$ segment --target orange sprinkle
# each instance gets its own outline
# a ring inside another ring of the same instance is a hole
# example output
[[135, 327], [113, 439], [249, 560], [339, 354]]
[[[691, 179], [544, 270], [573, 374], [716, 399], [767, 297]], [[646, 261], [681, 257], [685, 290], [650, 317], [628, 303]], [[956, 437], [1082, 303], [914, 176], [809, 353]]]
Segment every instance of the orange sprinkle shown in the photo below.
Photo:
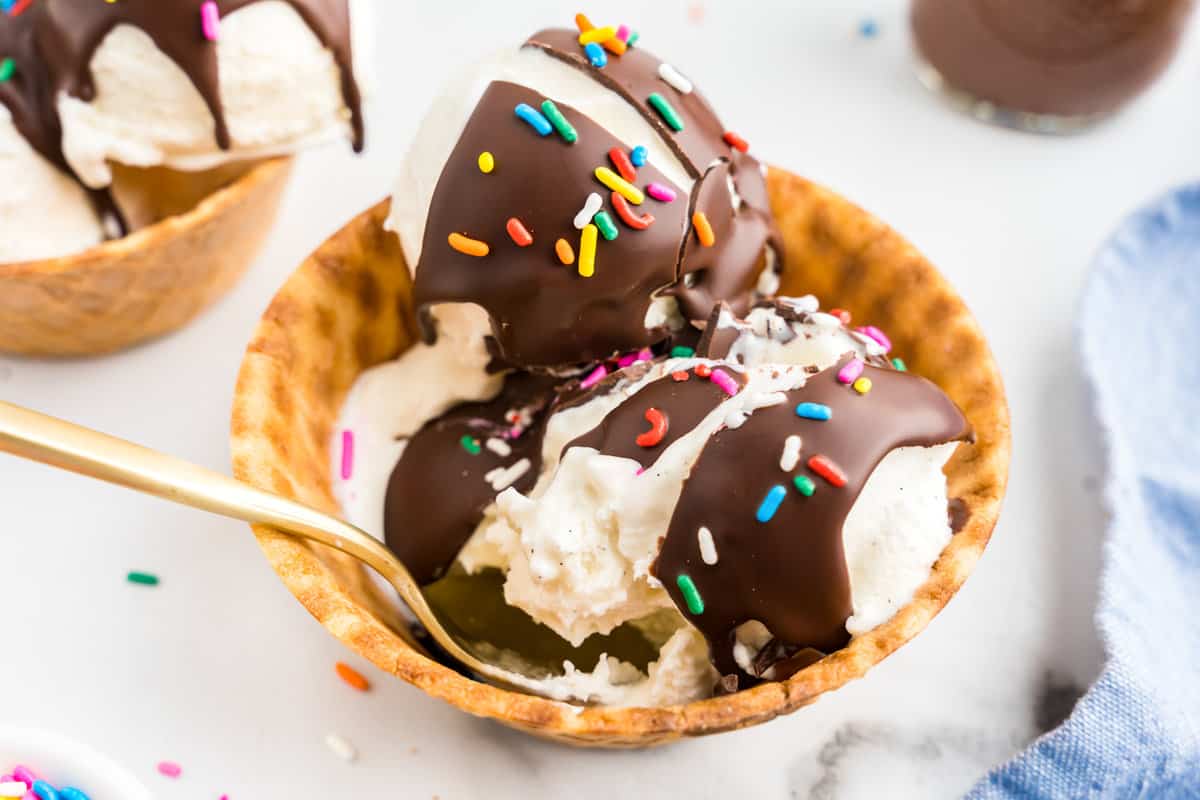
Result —
[[575, 16], [575, 22], [580, 32], [583, 33], [590, 31], [595, 27], [588, 17], [582, 13], [577, 13]]
[[723, 136], [724, 141], [731, 147], [743, 153], [748, 152], [749, 146], [745, 139], [733, 131], [726, 131]]
[[575, 258], [574, 250], [569, 242], [563, 238], [559, 238], [556, 242], [555, 249], [557, 256], [561, 263], [565, 265], [569, 265], [573, 263]]
[[527, 247], [533, 243], [533, 238], [529, 231], [518, 218], [514, 217], [507, 220], [506, 229], [510, 237], [519, 247]]
[[448, 237], [449, 245], [455, 250], [461, 253], [472, 256], [479, 257], [487, 256], [490, 251], [489, 246], [484, 242], [467, 237], [458, 233], [451, 233]]
[[845, 325], [850, 325], [852, 317], [849, 311], [839, 308], [834, 308], [829, 310], [829, 314], [837, 318]]
[[711, 225], [704, 212], [698, 211], [693, 214], [692, 223], [701, 245], [705, 247], [712, 247], [715, 243], [715, 236]]
[[365, 692], [370, 689], [370, 683], [364, 676], [348, 665], [342, 662], [337, 662], [335, 666], [337, 674], [342, 680], [353, 688], [359, 691]]

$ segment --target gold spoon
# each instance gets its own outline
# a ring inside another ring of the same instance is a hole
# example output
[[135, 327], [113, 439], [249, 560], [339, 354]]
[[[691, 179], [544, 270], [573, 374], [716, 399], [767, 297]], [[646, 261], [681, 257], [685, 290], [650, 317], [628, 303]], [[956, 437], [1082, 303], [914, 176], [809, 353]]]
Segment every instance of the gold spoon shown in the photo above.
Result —
[[308, 506], [154, 450], [21, 407], [0, 401], [0, 451], [227, 517], [266, 526], [331, 547], [367, 565], [391, 584], [412, 613], [442, 648], [467, 669], [499, 687], [539, 693], [537, 681], [486, 662], [472, 655], [445, 629], [406, 567], [379, 540], [342, 520]]

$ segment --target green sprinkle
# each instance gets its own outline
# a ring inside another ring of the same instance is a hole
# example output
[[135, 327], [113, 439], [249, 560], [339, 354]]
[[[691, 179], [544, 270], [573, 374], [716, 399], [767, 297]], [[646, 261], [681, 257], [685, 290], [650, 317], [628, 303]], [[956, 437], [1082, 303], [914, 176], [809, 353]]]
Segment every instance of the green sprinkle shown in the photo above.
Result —
[[477, 455], [480, 454], [482, 448], [478, 440], [468, 435], [464, 435], [460, 440], [460, 443], [464, 450], [473, 455]]
[[687, 574], [680, 574], [677, 578], [677, 584], [684, 597], [689, 610], [694, 615], [701, 615], [704, 611], [704, 602], [693, 581]]
[[662, 95], [656, 92], [651, 94], [648, 99], [649, 104], [663, 119], [672, 130], [677, 132], [683, 130], [684, 126], [683, 122], [676, 111]]
[[891, 361], [893, 367], [897, 370], [903, 372], [908, 371], [905, 363], [900, 357], [894, 357]]
[[631, 33], [626, 42], [627, 47], [632, 48], [640, 37], [640, 33], [636, 31]]
[[568, 143], [575, 143], [578, 139], [578, 135], [576, 130], [559, 110], [551, 100], [547, 99], [541, 105], [542, 112], [551, 123], [562, 139]]
[[14, 60], [11, 58], [5, 58], [0, 63], [0, 82], [7, 82], [12, 78], [16, 70], [16, 66]]
[[806, 475], [798, 475], [793, 478], [793, 482], [797, 490], [804, 496], [809, 497], [813, 495], [816, 487], [814, 481]]
[[693, 348], [685, 346], [675, 346], [671, 352], [671, 358], [688, 358], [693, 356], [695, 352]]
[[605, 240], [611, 241], [617, 238], [618, 234], [618, 230], [611, 216], [605, 211], [600, 211], [592, 218], [594, 223]]
[[159, 578], [152, 574], [134, 571], [127, 574], [127, 581], [134, 584], [149, 586], [157, 586], [159, 583]]

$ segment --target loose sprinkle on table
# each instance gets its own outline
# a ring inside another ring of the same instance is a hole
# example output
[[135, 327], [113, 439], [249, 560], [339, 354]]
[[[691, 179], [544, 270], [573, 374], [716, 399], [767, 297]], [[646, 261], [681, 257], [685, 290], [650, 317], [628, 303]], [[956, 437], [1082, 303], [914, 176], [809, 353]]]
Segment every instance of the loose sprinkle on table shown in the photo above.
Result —
[[573, 263], [575, 258], [574, 249], [568, 241], [562, 238], [558, 238], [555, 244], [555, 252], [560, 262], [564, 265], [569, 265]]
[[517, 117], [528, 123], [538, 135], [543, 137], [549, 135], [553, 129], [551, 123], [539, 111], [524, 103], [520, 103], [515, 107], [514, 112]]
[[599, 211], [593, 219], [594, 223], [605, 240], [610, 241], [615, 240], [618, 236], [619, 232], [614, 222], [609, 214], [605, 211]]
[[848, 362], [838, 371], [837, 376], [838, 381], [844, 384], [853, 384], [858, 377], [862, 374], [864, 367], [864, 363], [861, 359], [855, 358]]
[[356, 748], [347, 740], [343, 737], [335, 733], [328, 733], [325, 738], [325, 742], [327, 746], [334, 754], [347, 763], [353, 763], [357, 758], [358, 754]]
[[673, 347], [670, 354], [672, 358], [689, 358], [693, 356], [695, 352], [693, 348], [683, 345]]
[[461, 436], [460, 443], [461, 447], [467, 452], [472, 455], [477, 455], [481, 453], [481, 446], [478, 440], [468, 435]]
[[574, 227], [579, 230], [583, 229], [601, 209], [603, 204], [603, 199], [599, 193], [591, 192], [587, 197], [581, 209], [576, 215], [573, 221]]
[[635, 213], [623, 196], [614, 191], [610, 196], [610, 201], [621, 220], [628, 226], [636, 230], [644, 230], [654, 223], [655, 216], [647, 212], [639, 216]]
[[732, 131], [726, 131], [723, 135], [723, 140], [731, 147], [743, 153], [748, 152], [749, 148], [748, 142], [738, 134]]
[[590, 277], [594, 275], [598, 230], [596, 225], [587, 223], [582, 230], [578, 266], [578, 274], [583, 277]]
[[677, 584], [684, 597], [687, 606], [690, 613], [697, 615], [703, 614], [705, 606], [701, 596], [691, 577], [686, 574], [680, 574], [677, 578]]
[[575, 143], [579, 138], [576, 130], [551, 100], [547, 99], [541, 105], [542, 112], [552, 125], [562, 139], [569, 144]]
[[343, 480], [348, 480], [352, 478], [355, 458], [355, 440], [353, 432], [347, 429], [342, 431], [341, 447], [340, 475]]
[[634, 440], [637, 445], [644, 448], [649, 448], [659, 445], [666, 435], [669, 423], [669, 417], [659, 409], [651, 407], [647, 409], [644, 415], [646, 420], [651, 426], [649, 430], [638, 435]]
[[495, 160], [493, 154], [488, 151], [482, 151], [478, 157], [478, 166], [481, 172], [485, 174], [489, 174], [495, 169]]
[[622, 178], [606, 166], [595, 167], [594, 174], [598, 181], [608, 188], [618, 193], [637, 206], [644, 202], [644, 192]]
[[715, 235], [708, 219], [705, 213], [701, 211], [695, 211], [692, 218], [692, 223], [700, 243], [704, 247], [712, 247], [715, 243]]
[[793, 478], [793, 484], [800, 493], [806, 497], [810, 497], [814, 494], [816, 486], [812, 479], [805, 475], [798, 475]]
[[533, 237], [521, 221], [515, 217], [511, 217], [506, 224], [506, 231], [515, 244], [521, 247], [526, 247], [533, 244]]
[[676, 132], [684, 130], [684, 124], [681, 118], [676, 111], [666, 99], [660, 94], [656, 92], [650, 95], [647, 102], [660, 116], [669, 128]]
[[670, 203], [674, 201], [677, 196], [675, 191], [669, 187], [656, 182], [651, 182], [646, 187], [646, 193], [653, 198], [661, 202]]
[[451, 233], [448, 237], [448, 243], [455, 250], [461, 253], [475, 257], [483, 257], [488, 255], [490, 251], [489, 246], [484, 242], [470, 238], [458, 233]]
[[349, 665], [343, 662], [336, 662], [335, 669], [338, 675], [343, 681], [354, 689], [361, 692], [367, 692], [370, 688], [370, 684], [367, 678]]
[[607, 64], [607, 56], [600, 45], [593, 42], [588, 44], [584, 48], [590, 64], [597, 69], [604, 68]]
[[804, 402], [797, 405], [795, 409], [795, 414], [801, 418], [819, 421], [826, 421], [832, 418], [832, 410], [828, 405], [808, 402]]
[[155, 586], [159, 585], [159, 578], [154, 574], [137, 571], [130, 571], [126, 577], [128, 582], [133, 584], [147, 586]]
[[772, 519], [787, 494], [784, 486], [778, 484], [771, 487], [762, 501], [756, 512], [756, 520], [761, 523], [767, 523]]
[[782, 471], [786, 472], [790, 472], [798, 465], [802, 444], [802, 440], [800, 436], [796, 435], [790, 435], [785, 440], [779, 464]]
[[808, 464], [810, 469], [835, 487], [844, 487], [847, 481], [847, 477], [844, 471], [834, 462], [826, 456], [818, 454], [810, 458]]
[[710, 565], [714, 565], [718, 563], [718, 555], [713, 537], [711, 532], [707, 527], [701, 526], [697, 531], [698, 546], [701, 557], [705, 564]]
[[613, 165], [624, 180], [631, 182], [637, 180], [637, 173], [632, 162], [629, 157], [620, 146], [615, 146], [608, 151], [608, 156]]
[[646, 147], [639, 145], [634, 147], [630, 154], [630, 160], [633, 166], [637, 168], [644, 166], [648, 158], [648, 153]]
[[173, 779], [179, 778], [182, 774], [182, 767], [176, 763], [169, 761], [162, 761], [157, 766], [157, 771], [166, 777]]
[[658, 74], [662, 80], [674, 88], [682, 94], [690, 94], [693, 90], [693, 84], [675, 68], [669, 64], [664, 62], [659, 65]]

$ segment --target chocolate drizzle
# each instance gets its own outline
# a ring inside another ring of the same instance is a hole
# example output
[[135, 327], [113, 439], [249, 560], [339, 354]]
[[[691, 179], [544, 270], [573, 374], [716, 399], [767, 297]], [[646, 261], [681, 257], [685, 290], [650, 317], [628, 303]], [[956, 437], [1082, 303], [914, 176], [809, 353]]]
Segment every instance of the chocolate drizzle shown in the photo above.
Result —
[[[842, 540], [843, 522], [875, 467], [892, 449], [972, 439], [971, 429], [959, 410], [934, 384], [909, 373], [867, 366], [864, 374], [874, 382], [869, 394], [861, 395], [836, 379], [845, 360], [811, 377], [803, 387], [786, 393], [787, 403], [758, 410], [739, 428], [720, 430], [708, 440], [685, 483], [654, 570], [683, 614], [707, 637], [714, 663], [723, 674], [739, 674], [752, 682], [758, 677], [741, 671], [733, 655], [735, 629], [744, 622], [758, 619], [777, 639], [770, 646], [781, 656], [803, 663], [813, 657], [804, 651], [832, 652], [850, 640], [844, 624], [851, 613], [851, 593]], [[808, 467], [808, 459], [819, 453], [844, 469], [848, 482], [838, 489]], [[792, 472], [781, 471], [779, 461], [785, 437], [795, 434], [802, 438], [801, 460]], [[767, 523], [757, 522], [755, 512], [773, 486], [782, 485], [788, 493]], [[704, 602], [703, 613], [692, 614], [677, 582], [680, 575], [690, 576]], [[802, 401], [830, 406], [833, 418], [823, 422], [798, 417], [793, 409]], [[705, 564], [697, 547], [700, 527], [710, 530], [718, 557], [716, 564]], [[794, 475], [807, 475], [817, 486], [812, 496], [806, 497], [792, 484]], [[755, 670], [760, 673], [771, 665], [759, 664]]]
[[[65, 92], [88, 103], [96, 97], [90, 66], [93, 55], [108, 34], [119, 24], [129, 24], [145, 32], [162, 52], [184, 71], [213, 114], [215, 139], [220, 149], [229, 149], [232, 144], [220, 95], [216, 42], [207, 40], [202, 32], [200, 10], [204, 0], [122, 0], [116, 4], [91, 0], [41, 0], [38, 5], [42, 18], [38, 24], [38, 44], [54, 78], [56, 92]], [[361, 96], [353, 74], [348, 0], [284, 0], [297, 12], [322, 43], [331, 51], [341, 71], [343, 96], [347, 107], [351, 110], [355, 150], [361, 150], [364, 139]], [[222, 17], [262, 0], [216, 0]]]
[[[578, 141], [569, 145], [555, 133], [541, 138], [513, 113], [518, 102], [538, 109], [545, 98], [530, 89], [499, 81], [488, 86], [441, 173], [430, 207], [416, 275], [415, 301], [423, 308], [439, 302], [475, 302], [490, 312], [499, 360], [518, 368], [542, 368], [582, 363], [665, 341], [671, 334], [666, 328], [646, 329], [645, 321], [652, 297], [668, 295], [678, 298], [685, 320], [703, 322], [715, 300], [728, 300], [740, 312], [753, 300], [755, 279], [768, 262], [768, 246], [779, 256], [782, 248], [769, 207], [763, 173], [758, 162], [723, 142], [724, 130], [708, 102], [696, 91], [683, 95], [658, 77], [659, 60], [637, 48], [610, 59], [605, 70], [590, 68], [572, 31], [548, 30], [531, 37], [526, 44], [579, 69], [633, 105], [681, 160], [685, 170], [697, 180], [689, 199], [665, 203], [649, 198], [634, 213], [653, 213], [655, 222], [639, 231], [618, 220], [616, 240], [599, 240], [593, 277], [582, 278], [574, 265], [562, 266], [555, 256], [555, 242], [561, 237], [578, 250], [580, 235], [572, 222], [590, 192], [599, 192], [611, 217], [620, 220], [609, 200], [611, 192], [594, 179], [594, 168], [609, 165], [607, 151], [615, 145], [628, 153], [638, 142], [621, 142], [599, 125], [557, 98], [551, 98], [578, 132]], [[645, 102], [651, 91], [667, 95], [685, 122], [682, 132], [672, 132]], [[491, 252], [481, 258], [463, 254], [447, 246], [451, 232], [486, 242]], [[715, 247], [700, 248], [690, 222], [696, 209], [706, 213], [717, 237]], [[533, 234], [533, 245], [519, 248], [508, 236], [505, 223], [514, 216]], [[636, 186], [657, 182], [682, 193], [649, 162], [637, 170]], [[476, 160], [482, 151], [492, 152], [497, 167], [489, 174], [481, 173]], [[427, 340], [436, 334], [426, 326]]]
[[[499, 492], [486, 477], [493, 469], [506, 469], [527, 458], [530, 466], [510, 485], [524, 493], [535, 485], [541, 466], [541, 449], [545, 422], [556, 396], [556, 379], [525, 373], [515, 373], [507, 378], [499, 395], [490, 401], [461, 404], [421, 428], [409, 441], [390, 478], [385, 499], [385, 541], [421, 584], [437, 579], [454, 560]], [[488, 439], [501, 440], [511, 451], [505, 456], [488, 447]], [[463, 436], [473, 441], [474, 454], [462, 445]]]
[[[670, 445], [693, 430], [708, 414], [729, 397], [718, 385], [699, 375], [693, 369], [680, 373], [689, 377], [679, 381], [671, 374], [650, 382], [607, 414], [594, 429], [570, 442], [563, 451], [575, 447], [591, 447], [606, 455], [632, 459], [647, 470]], [[652, 407], [663, 413], [668, 422], [667, 430], [661, 441], [650, 447], [639, 446], [635, 439], [649, 427], [644, 413]], [[741, 387], [745, 384], [745, 375], [729, 367], [718, 367]]]

